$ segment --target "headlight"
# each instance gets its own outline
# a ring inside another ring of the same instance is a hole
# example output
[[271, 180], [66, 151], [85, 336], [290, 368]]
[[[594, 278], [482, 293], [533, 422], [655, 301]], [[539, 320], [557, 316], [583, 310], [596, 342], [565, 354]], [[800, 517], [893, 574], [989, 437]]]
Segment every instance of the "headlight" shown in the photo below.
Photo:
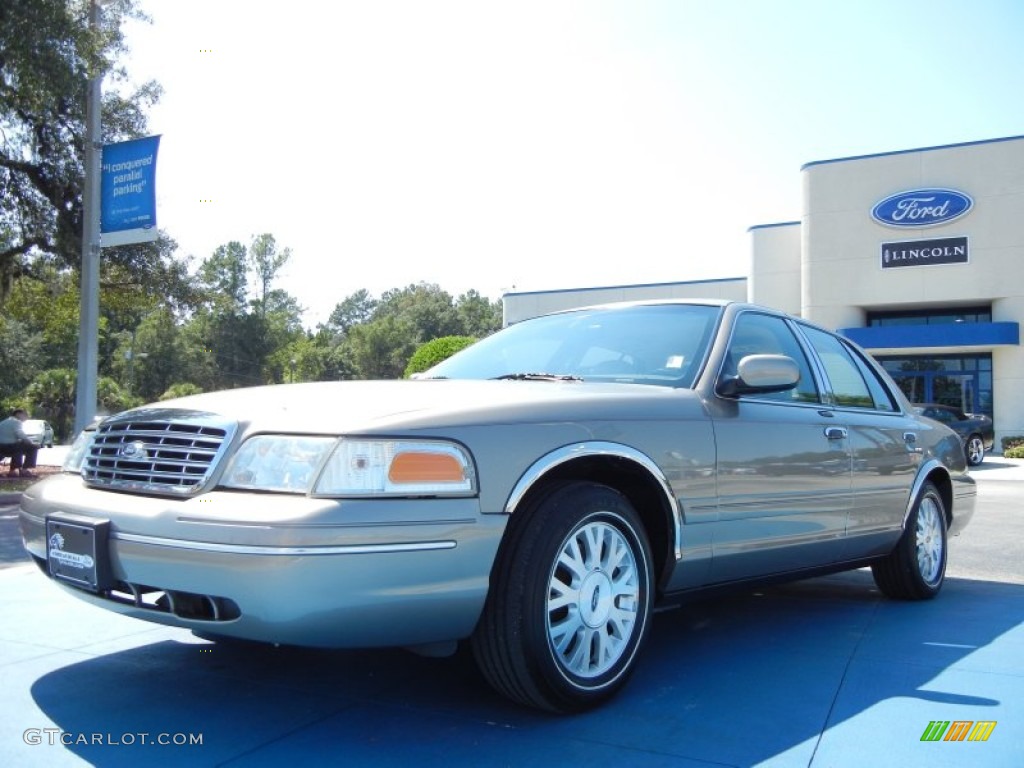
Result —
[[62, 466], [62, 471], [76, 474], [80, 472], [83, 460], [88, 451], [92, 439], [95, 434], [95, 429], [85, 429], [80, 432], [74, 440], [65, 457], [65, 460]]
[[297, 493], [307, 493], [324, 459], [338, 440], [332, 437], [316, 437], [285, 435], [257, 435], [245, 441], [233, 457], [220, 483], [223, 487]]
[[473, 495], [476, 491], [476, 475], [472, 461], [465, 449], [455, 443], [429, 440], [379, 440], [341, 439], [326, 465], [314, 490], [315, 494], [330, 496], [411, 496], [436, 495]]

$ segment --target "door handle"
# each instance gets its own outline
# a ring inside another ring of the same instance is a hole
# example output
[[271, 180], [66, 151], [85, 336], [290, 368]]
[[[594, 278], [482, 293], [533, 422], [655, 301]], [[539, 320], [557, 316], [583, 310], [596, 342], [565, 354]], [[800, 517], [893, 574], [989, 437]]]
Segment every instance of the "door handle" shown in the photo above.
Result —
[[838, 440], [845, 439], [848, 435], [847, 429], [842, 427], [831, 426], [824, 429], [824, 434], [828, 440]]

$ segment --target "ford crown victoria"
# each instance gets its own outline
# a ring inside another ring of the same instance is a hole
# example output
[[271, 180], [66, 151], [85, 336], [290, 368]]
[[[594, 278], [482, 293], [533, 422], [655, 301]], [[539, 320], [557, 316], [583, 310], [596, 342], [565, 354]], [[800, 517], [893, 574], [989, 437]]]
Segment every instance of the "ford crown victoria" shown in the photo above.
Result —
[[757, 306], [719, 302], [653, 302], [572, 310], [528, 320], [479, 341], [414, 380], [294, 384], [209, 393], [134, 409], [108, 418], [78, 439], [65, 473], [33, 485], [23, 496], [19, 520], [26, 546], [44, 573], [70, 592], [103, 608], [217, 637], [334, 648], [397, 646], [441, 654], [467, 641], [486, 679], [500, 692], [525, 705], [566, 713], [597, 705], [619, 691], [636, 664], [655, 610], [714, 589], [870, 566], [880, 591], [897, 599], [932, 599], [944, 584], [948, 540], [974, 513], [975, 489], [958, 435], [936, 422], [920, 417], [873, 359], [847, 340], [800, 320]]

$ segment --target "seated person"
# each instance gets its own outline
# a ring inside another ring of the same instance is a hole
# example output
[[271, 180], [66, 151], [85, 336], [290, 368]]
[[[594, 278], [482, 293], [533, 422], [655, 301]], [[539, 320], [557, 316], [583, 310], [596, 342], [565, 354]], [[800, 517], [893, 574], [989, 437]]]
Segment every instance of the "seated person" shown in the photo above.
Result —
[[26, 435], [21, 424], [28, 418], [27, 412], [20, 408], [14, 410], [9, 417], [0, 422], [0, 457], [11, 457], [9, 476], [36, 477], [31, 471], [36, 465], [38, 447]]

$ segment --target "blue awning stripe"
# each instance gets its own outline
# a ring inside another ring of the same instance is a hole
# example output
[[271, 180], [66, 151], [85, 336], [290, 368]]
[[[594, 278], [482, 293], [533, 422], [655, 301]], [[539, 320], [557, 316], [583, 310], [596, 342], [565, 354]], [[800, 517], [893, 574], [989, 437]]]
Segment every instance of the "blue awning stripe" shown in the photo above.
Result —
[[962, 323], [868, 327], [839, 329], [838, 332], [866, 349], [986, 347], [1020, 344], [1019, 324], [1015, 322], [991, 322], [987, 323]]

